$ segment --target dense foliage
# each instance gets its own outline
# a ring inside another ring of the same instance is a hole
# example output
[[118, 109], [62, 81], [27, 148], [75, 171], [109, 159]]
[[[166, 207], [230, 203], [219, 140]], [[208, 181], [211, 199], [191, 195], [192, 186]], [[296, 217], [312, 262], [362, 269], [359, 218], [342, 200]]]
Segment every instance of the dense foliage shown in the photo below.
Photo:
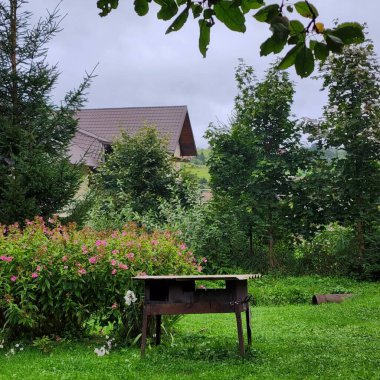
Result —
[[[308, 1], [298, 1], [293, 4], [287, 4], [283, 1], [266, 5], [264, 0], [243, 0], [237, 1], [223, 0], [203, 1], [187, 0], [153, 0], [160, 7], [156, 18], [167, 21], [173, 19], [174, 20], [167, 30], [167, 34], [182, 28], [187, 21], [191, 13], [194, 19], [199, 18], [199, 50], [205, 57], [210, 41], [210, 31], [217, 20], [233, 31], [245, 33], [246, 29], [245, 21], [250, 11], [259, 9], [253, 16], [257, 21], [266, 23], [270, 26], [271, 36], [261, 44], [260, 55], [279, 54], [287, 45], [292, 47], [278, 66], [283, 69], [294, 65], [298, 76], [307, 77], [314, 71], [314, 60], [324, 61], [330, 52], [337, 53], [342, 51], [343, 46], [364, 41], [364, 36], [361, 25], [353, 22], [346, 22], [328, 29], [318, 20], [319, 14], [317, 8]], [[97, 0], [97, 6], [101, 11], [100, 15], [105, 16], [118, 7], [119, 0]], [[149, 5], [152, 0], [134, 0], [134, 9], [138, 15], [143, 16], [149, 12]], [[301, 17], [305, 19], [305, 24], [299, 21]], [[288, 19], [296, 14], [293, 20]]]
[[277, 266], [274, 247], [277, 242], [291, 237], [291, 233], [296, 229], [297, 221], [292, 199], [296, 194], [301, 179], [297, 177], [300, 171], [308, 168], [310, 152], [302, 147], [300, 142], [301, 134], [297, 124], [291, 120], [290, 113], [294, 90], [287, 73], [281, 72], [272, 67], [267, 73], [263, 81], [259, 82], [254, 76], [252, 67], [240, 64], [236, 71], [236, 78], [239, 92], [235, 102], [233, 122], [229, 128], [211, 127], [207, 133], [212, 152], [208, 162], [211, 178], [210, 182], [215, 197], [214, 202], [228, 205], [239, 220], [240, 230], [245, 231], [250, 248], [249, 253], [252, 257], [255, 253], [254, 241], [267, 246], [269, 263], [272, 268]]
[[324, 81], [324, 87], [328, 89], [329, 95], [329, 101], [324, 113], [325, 121], [322, 125], [322, 134], [326, 147], [333, 147], [344, 151], [345, 155], [332, 161], [336, 180], [339, 184], [336, 191], [339, 200], [336, 209], [336, 220], [340, 221], [345, 225], [354, 227], [359, 253], [358, 261], [362, 266], [366, 252], [365, 235], [371, 232], [376, 224], [379, 225], [380, 175], [380, 69], [371, 43], [358, 47], [346, 48], [343, 55], [339, 59], [333, 56], [322, 70], [322, 74]]
[[303, 240], [299, 243], [295, 250], [295, 254], [297, 261], [296, 273], [306, 274], [317, 274], [326, 276], [333, 275], [356, 276], [355, 270], [357, 270], [356, 263], [357, 253], [358, 249], [355, 241], [355, 237], [352, 228], [341, 226], [336, 222], [326, 226], [322, 230], [318, 232], [311, 238]]
[[[141, 303], [141, 290], [136, 283], [132, 281], [132, 276], [148, 274], [187, 274], [196, 273], [202, 269], [192, 253], [177, 237], [168, 231], [148, 233], [132, 224], [126, 226], [122, 229], [105, 232], [97, 232], [88, 228], [79, 231], [75, 226], [61, 226], [58, 220], [50, 220], [47, 224], [40, 217], [29, 222], [23, 231], [16, 225], [2, 226], [0, 232], [0, 330], [11, 338], [26, 336], [30, 337], [54, 334], [59, 335], [70, 333], [81, 336], [85, 331], [86, 323], [92, 322], [101, 326], [114, 323], [115, 330], [125, 337], [133, 337], [140, 331]], [[135, 291], [137, 302], [133, 305], [133, 297], [126, 295], [127, 290]]]
[[380, 279], [380, 258], [377, 248], [379, 244], [378, 228], [379, 224], [380, 174], [379, 160], [380, 156], [380, 84], [380, 69], [371, 43], [367, 42], [361, 46], [346, 48], [341, 56], [329, 58], [321, 68], [321, 76], [324, 81], [324, 88], [328, 90], [328, 103], [324, 108], [324, 117], [321, 123], [309, 129], [312, 139], [320, 148], [336, 150], [337, 154], [329, 159], [321, 161], [309, 176], [310, 183], [314, 183], [303, 202], [318, 204], [325, 223], [338, 222], [350, 230], [353, 238], [350, 245], [351, 257], [346, 262], [351, 264], [351, 270], [367, 276], [372, 272], [372, 277]]
[[54, 104], [51, 93], [57, 83], [59, 75], [58, 67], [47, 64], [47, 45], [60, 30], [60, 17], [57, 9], [31, 26], [32, 14], [23, 10], [24, 0], [12, 0], [8, 2], [0, 1], [0, 177], [0, 222], [7, 224], [17, 221], [21, 223], [27, 218], [32, 218], [36, 215], [49, 216], [65, 207], [76, 193], [81, 180], [80, 167], [71, 165], [67, 156], [68, 144], [74, 135], [76, 126], [75, 113], [83, 104], [85, 90], [89, 86], [90, 76], [82, 82], [77, 90], [69, 92], [59, 106]]
[[91, 214], [91, 223], [95, 226], [102, 228], [124, 223], [131, 220], [142, 223], [149, 220], [153, 223], [163, 226], [167, 221], [164, 214], [167, 207], [172, 210], [178, 207], [188, 209], [198, 202], [199, 197], [196, 180], [190, 175], [183, 171], [176, 170], [173, 160], [167, 150], [167, 142], [158, 136], [157, 130], [153, 127], [145, 127], [133, 136], [124, 133], [112, 144], [112, 152], [107, 155], [104, 163], [91, 178], [95, 202]]
[[[207, 162], [211, 177], [210, 183], [213, 191], [213, 199], [205, 204], [183, 202], [179, 196], [170, 192], [148, 197], [155, 202], [145, 209], [138, 210], [133, 203], [136, 199], [143, 207], [150, 202], [139, 201], [139, 194], [144, 195], [143, 186], [133, 196], [119, 187], [130, 173], [119, 157], [105, 163], [112, 170], [118, 167], [109, 178], [116, 184], [112, 197], [100, 197], [102, 207], [92, 214], [92, 223], [102, 228], [114, 224], [121, 225], [128, 220], [135, 220], [151, 229], [164, 228], [179, 232], [182, 238], [200, 257], [205, 256], [209, 259], [208, 270], [212, 272], [232, 272], [240, 269], [264, 272], [272, 269], [288, 273], [317, 273], [323, 275], [347, 275], [371, 279], [379, 279], [378, 183], [378, 133], [377, 68], [371, 45], [347, 50], [343, 54], [346, 64], [333, 57], [327, 61], [324, 69], [325, 85], [330, 91], [330, 104], [325, 108], [325, 120], [314, 129], [306, 128], [313, 143], [311, 148], [301, 144], [302, 125], [291, 119], [290, 111], [294, 89], [286, 74], [271, 68], [261, 82], [255, 78], [251, 67], [240, 64], [236, 73], [239, 92], [235, 100], [235, 107], [230, 126], [211, 126], [207, 133], [212, 150]], [[138, 160], [138, 156], [153, 158], [145, 150], [147, 136], [143, 137], [131, 161], [139, 179], [145, 177], [140, 173], [149, 173], [144, 168], [149, 159]], [[162, 172], [175, 174], [168, 161], [165, 171], [154, 170], [149, 183], [162, 183]], [[156, 163], [161, 166], [160, 157], [168, 160], [168, 156], [160, 154], [162, 147], [157, 149]], [[329, 77], [334, 72], [339, 77], [335, 80]], [[182, 194], [194, 195], [187, 189]], [[355, 194], [364, 201], [358, 203]], [[357, 54], [363, 61], [352, 58]], [[360, 74], [356, 83], [355, 71]], [[343, 74], [351, 69], [354, 73]], [[149, 147], [155, 145], [149, 140]], [[174, 181], [168, 188], [173, 189]]]
[[[273, 268], [288, 273], [317, 273], [323, 275], [346, 275], [370, 279], [379, 279], [379, 169], [379, 123], [379, 68], [372, 44], [367, 43], [357, 47], [346, 48], [341, 56], [332, 56], [321, 69], [324, 85], [329, 92], [329, 103], [324, 109], [324, 119], [320, 122], [296, 123], [290, 119], [290, 108], [294, 91], [286, 74], [270, 69], [262, 82], [257, 81], [251, 67], [242, 64], [237, 68], [236, 77], [239, 93], [235, 100], [234, 112], [230, 126], [211, 126], [206, 134], [212, 149], [208, 162], [214, 199], [197, 214], [198, 225], [192, 225], [186, 237], [199, 255], [207, 255], [211, 269], [218, 271], [231, 271], [239, 267], [256, 271], [266, 271]], [[312, 143], [310, 148], [301, 143], [301, 131], [307, 132]]]

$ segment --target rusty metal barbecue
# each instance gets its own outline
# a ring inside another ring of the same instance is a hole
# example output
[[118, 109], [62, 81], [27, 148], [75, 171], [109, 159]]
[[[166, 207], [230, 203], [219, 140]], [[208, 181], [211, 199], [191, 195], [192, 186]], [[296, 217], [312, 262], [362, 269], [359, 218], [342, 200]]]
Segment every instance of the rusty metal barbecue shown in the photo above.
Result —
[[[244, 357], [245, 353], [242, 320], [241, 313], [245, 311], [248, 344], [250, 345], [252, 340], [251, 327], [251, 315], [249, 305], [250, 296], [248, 294], [248, 279], [261, 277], [259, 274], [244, 274], [242, 275], [204, 275], [182, 276], [141, 276], [132, 278], [135, 280], [144, 281], [145, 285], [145, 293], [143, 311], [143, 318], [141, 344], [141, 355], [145, 355], [148, 321], [149, 316], [156, 316], [156, 345], [160, 344], [161, 336], [161, 315], [192, 314], [215, 313], [235, 313], [236, 319], [240, 354]], [[215, 281], [220, 280], [225, 281], [225, 288], [219, 289], [196, 289], [196, 281]]]

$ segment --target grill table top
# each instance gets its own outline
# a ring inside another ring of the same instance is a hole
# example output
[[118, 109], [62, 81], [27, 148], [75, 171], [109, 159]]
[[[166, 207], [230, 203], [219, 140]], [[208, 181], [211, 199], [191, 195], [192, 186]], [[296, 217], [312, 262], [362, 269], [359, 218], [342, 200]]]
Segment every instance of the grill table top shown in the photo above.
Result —
[[195, 280], [193, 281], [200, 280], [236, 280], [240, 281], [245, 280], [262, 277], [260, 274], [238, 274], [234, 275], [179, 275], [181, 276], [175, 275], [149, 276], [136, 276], [131, 279], [138, 280], [149, 280], [147, 281], [156, 280], [165, 280], [184, 281]]

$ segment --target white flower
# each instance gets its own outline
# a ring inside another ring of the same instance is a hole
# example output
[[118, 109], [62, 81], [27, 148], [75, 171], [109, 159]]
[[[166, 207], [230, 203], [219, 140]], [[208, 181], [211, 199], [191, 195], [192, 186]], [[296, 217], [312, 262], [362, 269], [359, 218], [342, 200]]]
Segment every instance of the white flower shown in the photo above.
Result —
[[16, 349], [17, 348], [21, 345], [17, 343], [18, 344], [15, 344]]
[[96, 348], [94, 349], [94, 353], [95, 353], [99, 356], [104, 356], [104, 355], [109, 353], [105, 348], [103, 345], [100, 349]]
[[137, 301], [137, 299], [133, 291], [129, 290], [126, 293], [124, 298], [125, 300], [126, 305], [129, 306], [133, 303]]

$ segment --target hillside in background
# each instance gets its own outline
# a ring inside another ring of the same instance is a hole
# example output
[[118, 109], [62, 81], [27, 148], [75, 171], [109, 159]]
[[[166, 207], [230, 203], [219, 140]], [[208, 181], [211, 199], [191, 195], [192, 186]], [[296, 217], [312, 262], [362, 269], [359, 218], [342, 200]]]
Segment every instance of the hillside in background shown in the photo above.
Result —
[[185, 162], [181, 163], [181, 168], [185, 169], [189, 172], [193, 174], [198, 178], [200, 186], [205, 189], [209, 189], [209, 181], [210, 177], [208, 169], [206, 165], [207, 160], [210, 155], [210, 148], [205, 149], [199, 148], [197, 156], [192, 158], [189, 162]]

